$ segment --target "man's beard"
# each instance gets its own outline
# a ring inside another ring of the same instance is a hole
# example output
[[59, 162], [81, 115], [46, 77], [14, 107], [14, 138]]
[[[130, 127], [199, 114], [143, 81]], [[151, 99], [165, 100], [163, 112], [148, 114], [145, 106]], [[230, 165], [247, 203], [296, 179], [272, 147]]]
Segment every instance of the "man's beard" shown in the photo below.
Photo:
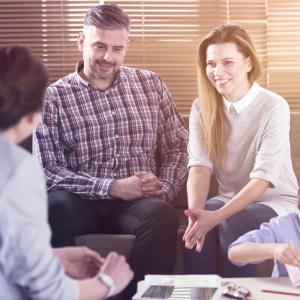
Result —
[[[115, 67], [114, 69], [115, 64], [113, 63], [109, 63], [106, 61], [102, 59], [100, 60], [96, 60], [95, 63], [94, 67], [92, 69], [93, 72], [95, 77], [98, 79], [110, 79], [115, 77]], [[105, 67], [110, 67], [109, 73], [104, 72], [106, 71], [99, 72], [98, 68], [97, 70], [97, 64], [101, 69], [101, 65]]]

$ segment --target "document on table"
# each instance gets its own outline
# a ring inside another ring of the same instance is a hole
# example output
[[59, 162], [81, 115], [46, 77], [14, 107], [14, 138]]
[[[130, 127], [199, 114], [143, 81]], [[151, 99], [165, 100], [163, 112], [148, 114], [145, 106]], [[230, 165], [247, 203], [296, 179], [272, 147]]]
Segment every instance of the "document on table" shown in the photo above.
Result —
[[294, 286], [296, 287], [300, 285], [300, 268], [290, 265], [285, 264], [290, 279], [293, 285]]
[[134, 299], [139, 300], [137, 299], [143, 300], [150, 299], [148, 300], [161, 299], [179, 300], [188, 299], [201, 299], [205, 300], [214, 299], [218, 299], [217, 294], [219, 294], [217, 291], [220, 286], [221, 277], [214, 275], [146, 275], [143, 285], [143, 289], [142, 287], [133, 298]]

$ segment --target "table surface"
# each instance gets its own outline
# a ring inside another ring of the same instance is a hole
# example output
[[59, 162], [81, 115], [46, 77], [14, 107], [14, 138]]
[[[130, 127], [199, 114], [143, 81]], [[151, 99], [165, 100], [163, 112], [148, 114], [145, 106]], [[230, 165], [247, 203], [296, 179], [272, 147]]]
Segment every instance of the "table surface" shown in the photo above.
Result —
[[[290, 295], [286, 295], [270, 293], [262, 292], [263, 289], [268, 290], [278, 291], [285, 292], [296, 293], [300, 294], [300, 287], [293, 287], [288, 277], [273, 278], [267, 277], [255, 277], [251, 278], [222, 278], [221, 282], [233, 282], [239, 286], [246, 287], [251, 293], [251, 300], [293, 300], [300, 299], [300, 296]], [[144, 282], [142, 281], [138, 283], [138, 289], [142, 288]], [[223, 296], [219, 299], [225, 300], [229, 300], [229, 298]]]
[[[283, 295], [270, 293], [266, 293], [261, 291], [262, 289], [278, 291], [300, 293], [300, 287], [293, 287], [288, 277], [273, 278], [267, 277], [258, 277], [256, 278], [222, 278], [221, 282], [226, 282], [228, 281], [236, 283], [237, 285], [245, 287], [250, 290], [251, 294], [251, 300], [293, 300], [300, 299], [300, 296]], [[222, 297], [222, 300], [228, 299], [230, 298]]]

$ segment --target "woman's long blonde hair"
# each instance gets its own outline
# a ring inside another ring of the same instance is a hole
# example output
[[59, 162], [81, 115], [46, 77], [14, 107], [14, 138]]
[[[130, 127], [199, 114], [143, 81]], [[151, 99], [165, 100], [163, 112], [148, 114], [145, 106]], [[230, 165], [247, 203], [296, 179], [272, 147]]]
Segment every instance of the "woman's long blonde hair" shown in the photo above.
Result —
[[250, 84], [260, 76], [261, 68], [255, 49], [248, 33], [238, 25], [234, 24], [227, 24], [219, 27], [216, 27], [209, 32], [200, 43], [198, 49], [198, 92], [200, 104], [200, 126], [204, 149], [208, 154], [215, 165], [222, 169], [225, 167], [225, 161], [227, 154], [227, 138], [230, 130], [224, 111], [224, 107], [222, 97], [212, 85], [209, 80], [206, 74], [206, 63], [207, 49], [209, 45], [214, 44], [226, 43], [231, 42], [235, 43], [239, 51], [247, 57], [250, 57], [252, 64], [252, 70], [248, 73], [248, 77]]

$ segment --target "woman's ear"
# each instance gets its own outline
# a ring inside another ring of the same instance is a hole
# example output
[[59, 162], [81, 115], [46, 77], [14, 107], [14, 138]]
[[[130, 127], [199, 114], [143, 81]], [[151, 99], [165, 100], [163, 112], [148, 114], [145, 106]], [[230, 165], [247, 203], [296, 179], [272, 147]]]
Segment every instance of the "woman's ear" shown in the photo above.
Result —
[[246, 60], [247, 68], [247, 72], [250, 72], [252, 70], [253, 66], [253, 65], [252, 61], [250, 57], [247, 57]]

